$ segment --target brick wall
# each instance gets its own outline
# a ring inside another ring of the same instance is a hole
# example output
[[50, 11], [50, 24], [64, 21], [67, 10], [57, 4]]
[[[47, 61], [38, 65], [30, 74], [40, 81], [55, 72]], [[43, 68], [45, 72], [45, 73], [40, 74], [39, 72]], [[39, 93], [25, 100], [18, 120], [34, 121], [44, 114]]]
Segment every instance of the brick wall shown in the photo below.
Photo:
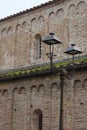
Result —
[[[36, 60], [35, 57], [35, 35], [40, 34], [43, 38], [49, 34], [49, 32], [54, 32], [59, 39], [64, 43], [55, 47], [55, 52], [57, 55], [55, 60], [61, 60], [68, 57], [65, 55], [63, 53], [70, 44], [74, 43], [81, 48], [82, 51], [84, 51], [83, 55], [87, 54], [87, 13], [87, 1], [85, 0], [82, 1], [78, 0], [66, 0], [56, 4], [48, 5], [45, 7], [39, 8], [30, 12], [13, 18], [6, 21], [0, 22], [0, 58], [1, 56], [0, 63], [0, 69], [6, 69], [13, 68], [30, 65], [46, 62], [49, 61], [45, 54], [50, 50], [46, 45], [42, 44], [42, 59]], [[38, 130], [37, 120], [37, 116], [40, 111], [43, 117], [42, 126], [43, 130], [55, 130], [59, 128], [60, 103], [60, 77], [57, 75], [49, 75], [51, 76], [34, 77], [25, 79], [9, 81], [4, 82], [0, 82], [0, 130]], [[87, 130], [87, 98], [86, 100], [87, 94], [87, 71], [83, 70], [84, 71], [80, 71], [76, 72], [74, 79], [65, 79], [64, 84], [64, 130]]]
[[55, 60], [61, 60], [68, 57], [63, 53], [70, 44], [75, 43], [84, 52], [83, 55], [87, 55], [87, 44], [86, 46], [87, 40], [87, 1], [85, 0], [67, 0], [63, 1], [61, 0], [61, 2], [54, 2], [53, 4], [44, 6], [46, 7], [38, 8], [36, 9], [19, 16], [13, 17], [15, 18], [10, 18], [6, 21], [0, 22], [0, 56], [2, 57], [0, 61], [0, 69], [5, 69], [23, 66], [35, 64], [37, 64], [49, 61], [49, 60], [46, 56], [46, 52], [49, 52], [49, 48], [46, 45], [42, 44], [42, 58], [40, 59], [35, 59], [36, 49], [36, 41], [35, 36], [38, 34], [42, 35], [41, 36], [43, 40], [45, 36], [49, 35], [49, 32], [54, 32], [57, 37], [59, 38], [62, 43], [61, 45], [56, 45], [55, 49], [55, 53], [58, 55], [55, 58]]
[[[3, 82], [0, 83], [0, 130], [30, 130], [38, 130], [37, 120], [36, 116], [34, 112], [37, 111], [35, 112], [41, 111], [42, 113], [42, 126], [43, 130], [55, 130], [59, 128], [59, 124], [60, 106], [60, 77], [57, 75], [48, 75], [50, 76], [34, 77], [30, 78], [11, 81]], [[87, 81], [86, 74], [87, 76], [87, 71], [81, 71], [76, 73], [74, 79], [71, 78], [70, 80], [65, 78], [64, 85], [64, 99], [63, 110], [64, 116], [63, 114], [64, 124], [64, 130], [79, 130], [83, 129], [86, 130], [87, 128], [87, 98]]]

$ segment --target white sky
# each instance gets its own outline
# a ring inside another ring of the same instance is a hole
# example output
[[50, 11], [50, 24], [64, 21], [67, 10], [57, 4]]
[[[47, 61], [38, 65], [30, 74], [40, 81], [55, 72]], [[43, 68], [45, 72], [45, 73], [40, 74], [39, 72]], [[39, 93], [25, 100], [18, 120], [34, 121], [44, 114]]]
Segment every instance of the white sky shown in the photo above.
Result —
[[0, 0], [0, 19], [15, 13], [28, 9], [41, 4], [42, 3], [48, 2], [50, 0]]

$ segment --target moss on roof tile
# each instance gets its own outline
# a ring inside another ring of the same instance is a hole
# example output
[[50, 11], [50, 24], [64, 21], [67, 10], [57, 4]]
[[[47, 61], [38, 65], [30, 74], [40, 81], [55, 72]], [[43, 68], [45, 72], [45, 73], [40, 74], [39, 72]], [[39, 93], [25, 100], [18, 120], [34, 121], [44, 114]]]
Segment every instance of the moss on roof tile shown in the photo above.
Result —
[[[31, 68], [27, 68], [21, 69], [18, 70], [18, 69], [14, 71], [10, 70], [11, 71], [4, 72], [0, 74], [0, 79], [4, 79], [7, 78], [8, 79], [9, 78], [21, 76], [32, 74], [38, 74], [40, 72], [46, 71], [45, 72], [50, 69], [50, 65], [42, 65], [44, 66], [39, 66]], [[59, 68], [61, 66], [65, 67], [71, 65], [72, 61], [70, 60], [65, 60], [67, 61], [58, 62], [53, 65], [57, 68]], [[75, 59], [75, 64], [87, 64], [87, 57], [82, 57], [84, 58]]]

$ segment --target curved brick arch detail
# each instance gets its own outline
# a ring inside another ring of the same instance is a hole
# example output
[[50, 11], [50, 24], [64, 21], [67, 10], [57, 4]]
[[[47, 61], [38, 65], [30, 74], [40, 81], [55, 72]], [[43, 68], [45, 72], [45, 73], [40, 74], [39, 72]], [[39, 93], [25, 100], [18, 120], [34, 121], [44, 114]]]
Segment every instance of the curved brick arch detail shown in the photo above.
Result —
[[55, 12], [53, 11], [49, 13], [48, 18], [53, 18], [55, 16]]
[[8, 34], [11, 34], [13, 30], [13, 28], [14, 27], [10, 26], [7, 31]]
[[[23, 34], [25, 38], [27, 36], [28, 32], [29, 26], [27, 22], [28, 21], [23, 21], [22, 24], [22, 29], [25, 34]], [[27, 33], [27, 34], [26, 35], [26, 33]]]
[[33, 37], [36, 39], [39, 37], [41, 37], [41, 35], [42, 34], [38, 33]]
[[76, 8], [75, 4], [71, 4], [68, 8], [68, 13], [69, 17], [74, 17], [76, 14]]
[[51, 91], [54, 89], [58, 90], [59, 89], [59, 85], [55, 82], [51, 84]]
[[[52, 27], [52, 23], [53, 24], [56, 17], [55, 12], [51, 11], [53, 12], [50, 12], [48, 16], [49, 23], [49, 25], [50, 23]], [[49, 26], [50, 29], [50, 25]]]
[[2, 33], [6, 32], [6, 28], [4, 28], [1, 30], [1, 34]]
[[45, 26], [45, 20], [44, 16], [40, 15], [42, 16], [39, 16], [38, 21], [38, 26], [41, 31]]
[[81, 81], [79, 80], [75, 80], [74, 85], [74, 87], [75, 89], [80, 87], [81, 85]]
[[1, 32], [2, 35], [5, 36], [6, 36], [7, 32], [7, 29], [5, 28], [3, 28]]
[[35, 23], [36, 25], [36, 18], [33, 18], [31, 21], [31, 27], [33, 24], [33, 27]]
[[31, 88], [31, 92], [37, 92], [37, 86], [33, 85]]
[[32, 18], [31, 23], [37, 20], [36, 19], [36, 18]]
[[41, 84], [40, 86], [39, 84], [38, 91], [39, 92], [44, 92], [44, 88], [45, 89], [43, 84]]
[[48, 23], [49, 31], [50, 32], [54, 32], [55, 34], [55, 25], [58, 23], [54, 21], [56, 21], [56, 17], [55, 12], [51, 11], [48, 16], [48, 20], [49, 24]]
[[22, 26], [22, 28], [26, 28], [27, 26], [27, 21], [23, 21]]
[[87, 89], [87, 80], [86, 78], [83, 82], [83, 87]]
[[6, 88], [4, 91], [3, 89], [2, 95], [7, 97], [8, 95], [8, 90]]
[[31, 21], [31, 28], [32, 32], [35, 31], [35, 30], [37, 26], [35, 25], [37, 25], [36, 18], [33, 18]]
[[77, 80], [74, 81], [74, 85], [75, 85], [81, 82], [78, 78]]
[[16, 27], [16, 31], [20, 31], [21, 29], [21, 25], [19, 23]]
[[17, 87], [13, 89], [13, 94], [17, 93], [15, 94], [17, 94], [19, 90], [18, 89]]
[[64, 10], [62, 8], [58, 10], [57, 9], [56, 16], [58, 20], [58, 22], [63, 21], [64, 17]]
[[33, 113], [34, 114], [38, 114], [38, 115], [42, 113], [41, 109], [38, 108], [34, 110]]
[[77, 4], [77, 8], [78, 14], [83, 15], [86, 13], [87, 7], [87, 3], [85, 1], [81, 1]]
[[19, 90], [19, 94], [25, 94], [26, 92], [25, 87], [21, 87]]
[[40, 22], [44, 22], [45, 20], [44, 16], [40, 15], [42, 16], [39, 16], [38, 21]]
[[76, 94], [78, 91], [79, 90], [82, 88], [82, 83], [79, 79], [74, 81], [74, 87], [73, 85], [74, 90], [74, 94]]

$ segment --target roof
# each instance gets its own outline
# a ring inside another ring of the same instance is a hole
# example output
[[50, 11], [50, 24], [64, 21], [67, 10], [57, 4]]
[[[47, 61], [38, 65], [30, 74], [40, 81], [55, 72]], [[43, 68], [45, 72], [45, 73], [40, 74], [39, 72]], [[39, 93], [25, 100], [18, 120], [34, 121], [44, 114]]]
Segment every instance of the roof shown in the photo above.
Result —
[[[55, 63], [54, 66], [54, 70], [52, 73], [52, 71], [49, 64], [44, 64], [37, 66], [29, 67], [31, 66], [16, 69], [3, 71], [0, 71], [0, 81], [6, 80], [19, 79], [25, 78], [27, 77], [38, 76], [45, 75], [49, 74], [48, 75], [53, 73], [53, 72], [58, 73], [61, 68], [61, 67], [70, 72], [72, 69], [72, 67], [71, 60], [65, 60], [67, 61], [59, 62]], [[83, 58], [82, 56], [82, 58], [78, 60], [77, 58], [75, 61], [75, 68], [76, 70], [87, 69], [87, 57]]]
[[2, 22], [10, 19], [24, 14], [28, 13], [40, 8], [53, 4], [53, 3], [63, 1], [61, 0], [54, 0], [46, 2], [45, 3], [34, 7], [29, 9], [27, 9], [18, 13], [8, 16], [4, 18], [0, 19], [0, 22]]

